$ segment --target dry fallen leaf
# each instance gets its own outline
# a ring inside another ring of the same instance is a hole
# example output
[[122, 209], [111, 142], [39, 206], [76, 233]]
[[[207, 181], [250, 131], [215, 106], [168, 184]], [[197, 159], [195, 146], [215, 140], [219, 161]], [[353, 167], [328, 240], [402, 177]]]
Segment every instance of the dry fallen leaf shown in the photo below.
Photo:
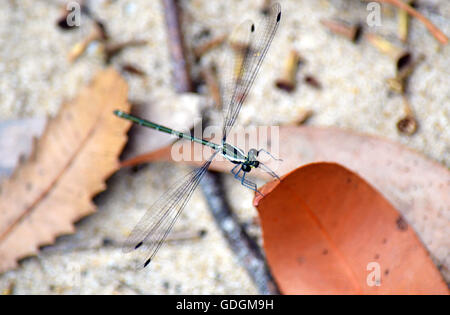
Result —
[[17, 260], [36, 253], [39, 246], [53, 243], [58, 235], [74, 232], [73, 222], [95, 211], [95, 207], [91, 200], [93, 196], [105, 189], [105, 180], [119, 168], [118, 157], [126, 141], [126, 133], [130, 125], [129, 122], [119, 119], [113, 115], [114, 108], [128, 111], [130, 106], [127, 102], [127, 84], [114, 69], [109, 69], [100, 73], [94, 80], [91, 85], [83, 90], [75, 100], [62, 106], [57, 116], [49, 121], [42, 136], [35, 143], [31, 154], [27, 161], [19, 164], [10, 179], [4, 181], [0, 187], [0, 272], [17, 266]]
[[298, 168], [282, 178], [281, 182], [272, 182], [261, 188], [264, 197], [257, 195], [254, 201], [259, 213], [262, 227], [265, 251], [269, 265], [282, 293], [289, 294], [448, 294], [448, 289], [440, 274], [414, 232], [386, 199], [356, 174], [334, 163], [315, 163]]

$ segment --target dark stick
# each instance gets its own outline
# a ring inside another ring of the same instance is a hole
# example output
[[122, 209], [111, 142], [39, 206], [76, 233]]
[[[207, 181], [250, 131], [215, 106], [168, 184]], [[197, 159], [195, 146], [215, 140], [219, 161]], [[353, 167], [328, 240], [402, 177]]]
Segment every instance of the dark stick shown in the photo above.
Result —
[[172, 60], [174, 83], [176, 91], [179, 93], [192, 92], [192, 82], [189, 73], [189, 69], [185, 57], [181, 31], [180, 32], [178, 8], [175, 0], [162, 0], [164, 8], [165, 17], [168, 33], [169, 48]]
[[256, 285], [261, 294], [279, 294], [278, 288], [274, 281], [266, 263], [260, 248], [256, 242], [246, 233], [244, 229], [239, 223], [223, 196], [224, 196], [223, 186], [220, 180], [218, 173], [209, 172], [204, 177], [200, 183], [200, 185], [206, 197], [209, 208], [218, 226], [227, 240], [229, 245], [241, 263], [247, 271]]
[[[218, 174], [207, 172], [200, 183], [210, 210], [218, 226], [227, 240], [231, 248], [238, 258], [240, 262], [249, 273], [259, 290], [261, 294], [279, 294], [278, 289], [270, 273], [260, 248], [249, 236], [233, 214], [229, 206], [225, 200], [223, 188], [218, 179]], [[184, 55], [184, 47], [182, 43], [181, 32], [178, 19], [178, 12], [175, 4], [173, 0], [163, 0], [165, 14], [167, 23], [169, 39], [169, 49], [171, 53], [173, 63], [174, 81], [177, 93], [192, 92], [193, 88], [187, 64]]]

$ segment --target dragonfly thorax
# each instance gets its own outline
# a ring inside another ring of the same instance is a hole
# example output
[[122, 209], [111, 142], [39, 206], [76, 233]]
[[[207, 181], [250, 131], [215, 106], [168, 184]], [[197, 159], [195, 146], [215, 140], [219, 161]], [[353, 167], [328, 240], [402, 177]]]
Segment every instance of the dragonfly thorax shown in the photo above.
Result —
[[243, 163], [247, 161], [247, 157], [244, 152], [240, 149], [232, 145], [227, 143], [223, 143], [222, 145], [221, 154], [230, 161], [236, 164], [241, 163]]
[[246, 160], [243, 164], [242, 166], [242, 170], [245, 172], [250, 172], [250, 171], [252, 167], [256, 168], [259, 166], [259, 162], [257, 158], [258, 156], [258, 150], [254, 149], [250, 149], [248, 152]]
[[252, 168], [256, 168], [259, 166], [260, 162], [257, 160], [258, 152], [256, 149], [250, 149], [247, 155], [240, 149], [232, 145], [227, 143], [222, 144], [221, 154], [230, 161], [235, 164], [242, 164], [242, 170], [245, 172], [249, 172]]

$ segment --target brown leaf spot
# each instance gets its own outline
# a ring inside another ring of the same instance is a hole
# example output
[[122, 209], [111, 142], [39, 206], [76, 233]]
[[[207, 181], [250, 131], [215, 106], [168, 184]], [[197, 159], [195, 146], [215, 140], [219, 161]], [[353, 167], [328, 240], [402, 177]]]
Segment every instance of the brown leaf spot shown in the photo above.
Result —
[[396, 221], [397, 227], [399, 230], [403, 231], [407, 230], [408, 226], [408, 224], [404, 219], [402, 216], [399, 216]]

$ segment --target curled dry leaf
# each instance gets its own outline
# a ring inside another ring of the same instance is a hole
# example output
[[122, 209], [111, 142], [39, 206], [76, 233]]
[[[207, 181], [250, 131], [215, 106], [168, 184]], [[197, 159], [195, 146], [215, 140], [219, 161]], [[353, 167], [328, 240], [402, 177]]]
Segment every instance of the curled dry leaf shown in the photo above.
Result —
[[95, 207], [91, 200], [93, 196], [105, 189], [105, 180], [119, 168], [118, 157], [126, 141], [126, 133], [130, 124], [126, 121], [118, 119], [111, 113], [116, 109], [128, 111], [130, 106], [127, 102], [127, 84], [114, 70], [110, 69], [100, 73], [89, 87], [85, 88], [74, 101], [63, 105], [57, 116], [49, 121], [42, 136], [36, 141], [28, 160], [18, 165], [10, 179], [4, 181], [0, 187], [0, 272], [15, 267], [18, 259], [35, 254], [40, 246], [52, 243], [58, 235], [74, 232], [73, 222], [95, 211]]
[[448, 294], [448, 289], [440, 274], [414, 232], [402, 217], [383, 196], [357, 175], [341, 166], [333, 163], [315, 163], [298, 168], [282, 178], [281, 182], [272, 182], [261, 188], [264, 197], [256, 195], [254, 203], [258, 210], [262, 227], [265, 251], [269, 265], [282, 293], [293, 294]]

